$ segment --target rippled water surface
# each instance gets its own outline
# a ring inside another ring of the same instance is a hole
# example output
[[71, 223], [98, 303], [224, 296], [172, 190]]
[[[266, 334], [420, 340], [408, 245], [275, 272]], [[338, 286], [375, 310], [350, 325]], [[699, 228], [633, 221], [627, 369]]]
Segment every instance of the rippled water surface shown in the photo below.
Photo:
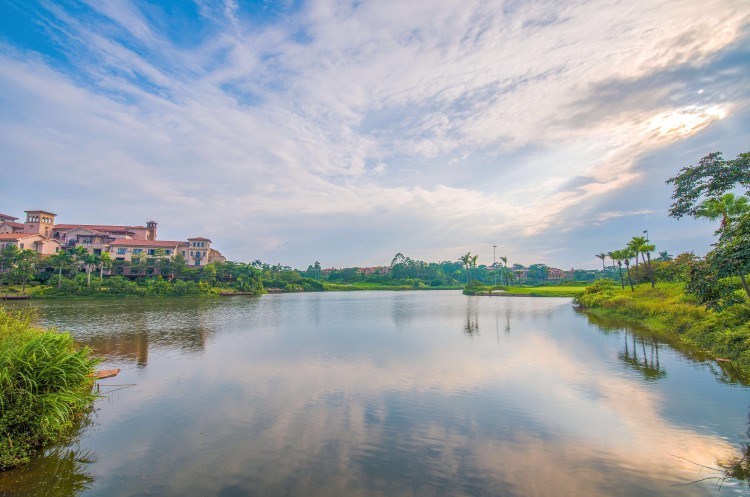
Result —
[[122, 367], [120, 375], [99, 382], [101, 394], [92, 421], [73, 444], [52, 450], [27, 468], [0, 475], [0, 494], [59, 496], [390, 496], [596, 496], [731, 495], [747, 493], [746, 485], [717, 479], [720, 465], [737, 456], [748, 435], [748, 388], [728, 381], [715, 364], [700, 362], [612, 323], [598, 324], [573, 310], [569, 299], [466, 297], [457, 292], [363, 292], [270, 295], [259, 298], [106, 300], [36, 302], [43, 324], [68, 330], [106, 359], [101, 368]]

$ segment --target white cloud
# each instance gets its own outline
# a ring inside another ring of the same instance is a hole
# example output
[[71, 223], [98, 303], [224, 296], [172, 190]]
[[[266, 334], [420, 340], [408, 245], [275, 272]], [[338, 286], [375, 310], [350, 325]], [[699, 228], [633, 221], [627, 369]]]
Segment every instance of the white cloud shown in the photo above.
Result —
[[[87, 48], [67, 71], [5, 45], [0, 63], [0, 89], [10, 106], [0, 115], [1, 145], [9, 160], [28, 167], [13, 180], [21, 184], [32, 172], [51, 179], [37, 183], [43, 194], [27, 203], [44, 202], [64, 215], [74, 202], [88, 202], [90, 210], [107, 200], [101, 215], [124, 215], [121, 205], [128, 202], [135, 218], [155, 216], [175, 234], [202, 229], [238, 259], [255, 259], [287, 245], [312, 225], [336, 238], [338, 227], [354, 226], [370, 215], [396, 226], [406, 217], [426, 238], [416, 250], [426, 251], [442, 237], [422, 227], [449, 231], [470, 246], [506, 232], [538, 237], [562, 224], [572, 225], [570, 213], [639, 179], [635, 166], [644, 154], [690, 137], [735, 109], [732, 103], [635, 104], [613, 115], [592, 115], [590, 125], [576, 127], [573, 112], [594, 88], [609, 81], [642, 78], [679, 64], [695, 67], [739, 38], [748, 20], [747, 8], [730, 1], [554, 4], [526, 3], [514, 9], [493, 3], [445, 0], [435, 3], [317, 1], [275, 24], [259, 27], [243, 22], [240, 4], [228, 0], [221, 8], [199, 2], [202, 18], [224, 29], [197, 47], [185, 48], [170, 41], [129, 1], [90, 5], [124, 31], [114, 38], [113, 27], [77, 19], [57, 7], [53, 11], [69, 42], [63, 49]], [[274, 243], [247, 242], [247, 233]], [[384, 248], [374, 239], [372, 256]], [[295, 41], [299, 31], [308, 34], [304, 42]], [[122, 43], [122, 36], [131, 36], [135, 44]], [[70, 197], [79, 188], [84, 197]]]

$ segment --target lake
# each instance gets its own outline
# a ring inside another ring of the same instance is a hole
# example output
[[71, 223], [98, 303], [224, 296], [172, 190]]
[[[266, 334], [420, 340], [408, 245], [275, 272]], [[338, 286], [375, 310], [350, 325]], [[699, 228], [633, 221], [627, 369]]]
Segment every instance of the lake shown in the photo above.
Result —
[[749, 388], [731, 381], [713, 362], [701, 362], [618, 323], [597, 321], [575, 311], [567, 298], [467, 297], [453, 291], [282, 294], [259, 297], [40, 301], [13, 305], [38, 307], [41, 324], [66, 330], [106, 359], [100, 368], [120, 367], [120, 375], [99, 381], [100, 398], [91, 421], [69, 445], [51, 450], [26, 468], [0, 475], [0, 494], [19, 496], [328, 496], [672, 496], [739, 495], [749, 492], [747, 485], [720, 479], [719, 465], [737, 456], [748, 439]]

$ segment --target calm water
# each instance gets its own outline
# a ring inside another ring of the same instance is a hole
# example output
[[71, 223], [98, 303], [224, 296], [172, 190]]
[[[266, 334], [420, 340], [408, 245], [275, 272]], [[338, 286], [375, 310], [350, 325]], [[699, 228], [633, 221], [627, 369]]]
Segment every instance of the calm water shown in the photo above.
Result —
[[252, 298], [37, 302], [43, 323], [67, 330], [107, 359], [102, 367], [121, 367], [120, 376], [100, 381], [101, 398], [92, 421], [72, 445], [55, 449], [26, 469], [0, 475], [0, 494], [58, 496], [407, 496], [686, 496], [744, 494], [748, 487], [728, 481], [719, 487], [717, 480], [689, 483], [722, 474], [712, 468], [732, 457], [747, 440], [749, 399], [747, 387], [727, 382], [715, 365], [693, 361], [680, 353], [610, 323], [603, 327], [574, 312], [568, 299], [466, 297], [457, 292], [366, 292], [274, 295]]

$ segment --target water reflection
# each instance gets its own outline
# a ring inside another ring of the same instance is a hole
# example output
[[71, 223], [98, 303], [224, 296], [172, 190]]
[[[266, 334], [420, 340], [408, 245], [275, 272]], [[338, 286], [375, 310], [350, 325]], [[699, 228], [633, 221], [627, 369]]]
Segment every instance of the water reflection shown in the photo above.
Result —
[[[66, 324], [50, 307], [42, 315], [83, 337], [102, 339], [100, 344], [135, 359], [145, 335], [149, 367], [125, 369], [116, 383], [138, 383], [99, 402], [98, 424], [85, 432], [80, 445], [96, 454], [96, 461], [70, 472], [85, 472], [91, 479], [80, 489], [80, 496], [175, 495], [425, 496], [503, 495], [507, 496], [694, 495], [719, 494], [716, 488], [700, 484], [684, 487], [672, 486], [699, 479], [701, 469], [688, 461], [711, 467], [736, 455], [730, 435], [746, 428], [746, 392], [713, 381], [709, 388], [728, 405], [707, 429], [711, 412], [718, 409], [700, 396], [707, 372], [676, 359], [674, 351], [629, 332], [591, 333], [586, 320], [573, 312], [567, 299], [467, 298], [457, 293], [427, 292], [361, 294], [277, 295], [252, 301], [183, 304], [114, 313], [153, 313], [132, 321], [104, 315], [100, 321], [118, 324], [108, 332], [91, 332], [72, 314]], [[15, 487], [18, 495], [34, 495], [33, 482]]]
[[0, 495], [7, 496], [19, 495], [18, 492], [31, 488], [36, 489], [32, 495], [39, 497], [74, 497], [91, 488], [94, 484], [94, 478], [90, 472], [90, 465], [96, 461], [91, 452], [63, 447], [58, 447], [45, 453], [35, 461], [33, 465], [16, 471], [0, 474]]
[[[576, 311], [580, 314], [585, 316], [588, 322], [604, 333], [624, 333], [653, 345], [648, 347], [658, 352], [659, 345], [668, 346], [690, 360], [703, 363], [717, 380], [729, 384], [750, 384], [750, 379], [730, 363], [722, 363], [716, 362], [714, 356], [703, 349], [680, 342], [670, 335], [660, 334], [641, 326], [635, 325], [631, 322], [621, 320], [612, 317], [590, 314], [583, 311]], [[631, 345], [629, 361], [633, 362], [633, 357], [636, 353]], [[627, 362], [623, 351], [623, 361]], [[657, 370], [652, 372], [662, 376]], [[643, 367], [651, 367], [643, 363]], [[632, 365], [637, 369], [637, 364]]]
[[[634, 334], [629, 335], [626, 329], [624, 332], [624, 352], [618, 354], [618, 358], [634, 370], [642, 374], [645, 380], [654, 381], [666, 376], [666, 371], [660, 366], [659, 357], [660, 344], [652, 337], [645, 337]], [[632, 338], [632, 344], [628, 339]]]

